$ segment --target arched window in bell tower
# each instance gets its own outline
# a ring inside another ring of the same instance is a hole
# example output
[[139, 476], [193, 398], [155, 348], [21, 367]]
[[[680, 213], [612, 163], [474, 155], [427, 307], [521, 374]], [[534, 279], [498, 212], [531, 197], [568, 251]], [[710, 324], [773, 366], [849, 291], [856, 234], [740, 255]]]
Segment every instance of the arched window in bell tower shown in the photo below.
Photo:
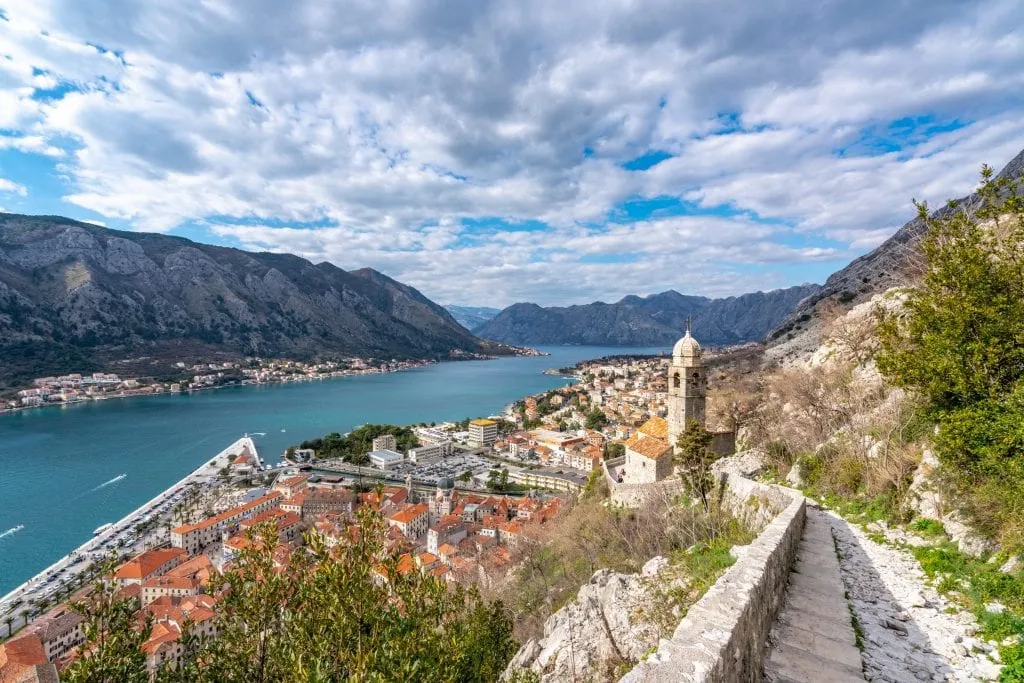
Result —
[[674, 375], [674, 387], [678, 389], [681, 385], [681, 379], [680, 375], [677, 371]]

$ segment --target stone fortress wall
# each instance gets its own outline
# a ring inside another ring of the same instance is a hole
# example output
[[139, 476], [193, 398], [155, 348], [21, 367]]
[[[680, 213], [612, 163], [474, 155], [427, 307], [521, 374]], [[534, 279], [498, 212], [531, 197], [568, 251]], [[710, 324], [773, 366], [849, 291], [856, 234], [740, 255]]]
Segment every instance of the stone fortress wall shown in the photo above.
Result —
[[[783, 601], [789, 574], [802, 535], [806, 514], [806, 503], [799, 491], [778, 486], [759, 483], [734, 474], [723, 474], [719, 491], [722, 502], [752, 528], [762, 530], [749, 546], [739, 548], [739, 558], [688, 612], [669, 639], [663, 639], [656, 652], [621, 678], [622, 683], [660, 682], [707, 683], [761, 682], [765, 642]], [[621, 492], [620, 497], [647, 494], [630, 490]], [[637, 487], [650, 490], [650, 485]], [[658, 483], [669, 485], [672, 480]]]

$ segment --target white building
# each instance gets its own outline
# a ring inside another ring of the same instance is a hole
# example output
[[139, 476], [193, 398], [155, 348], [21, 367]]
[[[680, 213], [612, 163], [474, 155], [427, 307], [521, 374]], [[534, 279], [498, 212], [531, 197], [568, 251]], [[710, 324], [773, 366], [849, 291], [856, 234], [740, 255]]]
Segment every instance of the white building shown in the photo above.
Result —
[[426, 445], [430, 445], [451, 440], [447, 430], [439, 427], [417, 427], [414, 430], [420, 442]]
[[410, 462], [417, 464], [428, 463], [452, 454], [453, 447], [451, 440], [446, 440], [441, 442], [417, 447], [409, 450], [408, 455]]
[[385, 470], [392, 468], [402, 463], [404, 459], [401, 453], [387, 449], [373, 450], [368, 454], [372, 466]]
[[497, 440], [497, 422], [487, 419], [472, 420], [469, 424], [469, 442], [471, 446], [478, 447], [482, 447], [489, 446]]
[[311, 460], [315, 457], [315, 453], [314, 449], [310, 449], [296, 448], [294, 452], [294, 459], [301, 461], [307, 461]]
[[386, 434], [377, 437], [372, 440], [372, 451], [383, 451], [387, 450], [392, 451], [397, 451], [397, 442], [395, 436], [390, 434]]

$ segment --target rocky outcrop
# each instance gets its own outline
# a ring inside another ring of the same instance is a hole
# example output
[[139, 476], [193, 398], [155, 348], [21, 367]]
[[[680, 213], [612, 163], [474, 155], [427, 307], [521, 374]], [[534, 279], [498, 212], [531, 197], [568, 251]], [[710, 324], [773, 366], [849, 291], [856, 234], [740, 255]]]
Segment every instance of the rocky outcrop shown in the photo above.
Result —
[[684, 295], [671, 291], [644, 297], [628, 296], [613, 305], [601, 302], [567, 307], [543, 307], [530, 303], [513, 304], [474, 331], [483, 338], [514, 344], [569, 344], [623, 346], [650, 346], [669, 345], [678, 340], [689, 316], [702, 341], [719, 346], [761, 340], [767, 332], [792, 311], [799, 302], [818, 291], [818, 285], [807, 285], [720, 299]]
[[370, 269], [348, 272], [327, 263], [315, 264], [293, 255], [250, 252], [201, 244], [165, 235], [115, 231], [62, 218], [0, 214], [0, 377], [12, 384], [25, 375], [89, 369], [102, 359], [139, 355], [190, 359], [214, 354], [306, 358], [334, 355], [357, 355], [383, 357], [440, 357], [462, 352], [505, 352], [498, 345], [478, 339], [420, 292]]
[[711, 466], [712, 473], [716, 475], [729, 474], [750, 478], [755, 478], [766, 470], [767, 455], [763, 450], [756, 448], [737, 453], [717, 460]]
[[613, 680], [615, 671], [638, 661], [658, 643], [659, 628], [648, 616], [656, 595], [653, 586], [667, 565], [665, 558], [657, 557], [646, 563], [639, 574], [621, 574], [608, 569], [598, 570], [580, 590], [575, 600], [552, 615], [545, 624], [542, 637], [524, 644], [509, 665], [508, 672], [527, 668], [537, 674], [542, 682]]

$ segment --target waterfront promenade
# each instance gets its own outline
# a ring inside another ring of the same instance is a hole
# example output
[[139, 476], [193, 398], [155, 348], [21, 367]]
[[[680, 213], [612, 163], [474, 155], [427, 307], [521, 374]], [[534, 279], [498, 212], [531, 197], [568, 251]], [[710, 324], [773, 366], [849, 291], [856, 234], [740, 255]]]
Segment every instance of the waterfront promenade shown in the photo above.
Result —
[[26, 611], [32, 606], [29, 601], [38, 601], [55, 595], [60, 587], [74, 584], [78, 575], [86, 570], [94, 561], [114, 551], [127, 556], [154, 545], [152, 537], [159, 534], [159, 528], [147, 535], [134, 538], [123, 545], [117, 545], [123, 540], [127, 541], [138, 526], [152, 517], [167, 513], [175, 502], [182, 496], [187, 488], [209, 486], [220, 471], [229, 464], [232, 455], [237, 455], [246, 447], [254, 457], [259, 458], [253, 439], [246, 434], [190, 473], [116, 522], [8, 593], [0, 598], [0, 618], [13, 615], [16, 627]]

